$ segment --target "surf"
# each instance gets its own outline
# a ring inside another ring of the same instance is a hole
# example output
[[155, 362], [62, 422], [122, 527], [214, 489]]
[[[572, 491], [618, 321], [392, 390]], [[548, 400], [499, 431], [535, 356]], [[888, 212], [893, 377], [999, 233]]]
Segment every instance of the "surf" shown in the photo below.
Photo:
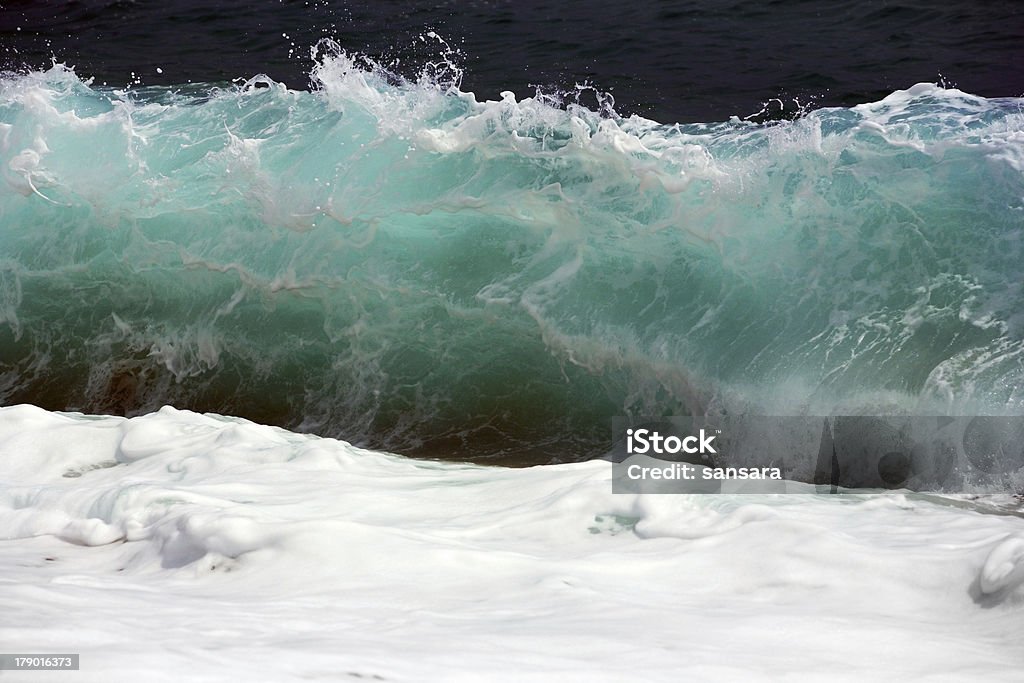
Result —
[[855, 107], [811, 110], [792, 121], [668, 124], [616, 113], [610, 100], [592, 110], [568, 94], [483, 100], [459, 89], [459, 70], [442, 61], [410, 80], [328, 43], [320, 45], [311, 90], [292, 90], [261, 76], [230, 86], [153, 87], [123, 91], [96, 86], [67, 67], [2, 76], [0, 91], [0, 401], [91, 413], [144, 414], [165, 405], [233, 415], [403, 453], [516, 464], [587, 459], [606, 451], [611, 417], [651, 415], [1022, 414], [1022, 315], [1020, 304], [1024, 129], [1020, 99], [987, 99], [925, 83]]

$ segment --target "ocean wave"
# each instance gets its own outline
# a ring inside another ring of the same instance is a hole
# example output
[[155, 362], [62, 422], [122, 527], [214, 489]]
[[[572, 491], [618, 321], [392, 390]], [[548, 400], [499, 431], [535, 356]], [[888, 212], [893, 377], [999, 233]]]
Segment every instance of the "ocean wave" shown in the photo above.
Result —
[[1024, 408], [1024, 272], [1024, 117], [1019, 99], [990, 99], [922, 83], [870, 104], [808, 111], [794, 121], [669, 124], [616, 114], [609, 99], [594, 111], [569, 94], [481, 101], [459, 89], [459, 69], [442, 59], [412, 81], [323, 43], [309, 91], [295, 91], [260, 76], [234, 87], [146, 88], [124, 91], [96, 87], [66, 67], [2, 77], [0, 102], [0, 401], [90, 412], [141, 414], [165, 404], [240, 416], [401, 452], [511, 462], [546, 462], [594, 457], [607, 448], [611, 416], [737, 414], [1020, 414]]

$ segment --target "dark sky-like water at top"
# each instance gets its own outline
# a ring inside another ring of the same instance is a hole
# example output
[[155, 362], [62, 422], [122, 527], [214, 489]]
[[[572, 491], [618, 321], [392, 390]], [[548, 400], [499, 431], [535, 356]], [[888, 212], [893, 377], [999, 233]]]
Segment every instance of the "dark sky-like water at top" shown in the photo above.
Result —
[[921, 0], [770, 0], [763, 2], [728, 0], [599, 0], [553, 3], [530, 0], [449, 0], [359, 3], [339, 1], [237, 2], [96, 0], [27, 2], [0, 1], [0, 68], [45, 68], [54, 59], [75, 67], [80, 75], [111, 86], [222, 82], [264, 73], [295, 88], [309, 88], [310, 47], [323, 37], [332, 37], [344, 47], [388, 63], [398, 60], [398, 70], [412, 75], [439, 52], [438, 42], [419, 38], [432, 29], [460, 52], [459, 62], [465, 71], [462, 89], [488, 100], [509, 89], [521, 97], [533, 94], [538, 86], [547, 92], [565, 90], [584, 82], [613, 95], [620, 114], [640, 114], [666, 123], [719, 120], [752, 114], [771, 101], [768, 116], [784, 116], [802, 107], [845, 106], [873, 100], [921, 81], [942, 82], [985, 97], [1024, 95], [1024, 3], [992, 0], [934, 3]]

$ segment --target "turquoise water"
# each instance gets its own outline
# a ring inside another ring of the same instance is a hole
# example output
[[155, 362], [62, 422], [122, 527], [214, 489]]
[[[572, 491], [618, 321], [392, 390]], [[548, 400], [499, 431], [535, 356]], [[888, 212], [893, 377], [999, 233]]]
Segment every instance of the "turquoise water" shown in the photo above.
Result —
[[122, 92], [94, 87], [63, 66], [0, 80], [0, 400], [64, 409], [135, 414], [165, 405], [237, 415], [413, 454], [523, 462], [591, 458], [607, 447], [611, 416], [687, 414], [1020, 414], [1024, 409], [1024, 117], [1019, 99], [986, 99], [924, 83], [858, 107], [808, 111], [794, 121], [671, 125], [587, 109], [562, 96], [477, 102], [439, 62], [432, 77], [406, 82], [335, 50], [320, 57], [312, 91], [294, 91], [262, 78], [234, 87], [153, 88]]

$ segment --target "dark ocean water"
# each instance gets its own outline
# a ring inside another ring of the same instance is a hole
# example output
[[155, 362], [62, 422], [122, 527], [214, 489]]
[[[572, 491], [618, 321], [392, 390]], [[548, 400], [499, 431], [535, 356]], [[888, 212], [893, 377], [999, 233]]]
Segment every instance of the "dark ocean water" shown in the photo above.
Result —
[[587, 83], [613, 94], [619, 113], [637, 113], [665, 123], [719, 120], [758, 112], [772, 98], [774, 113], [803, 106], [846, 106], [871, 101], [918, 82], [944, 82], [985, 98], [1024, 95], [1024, 4], [1010, 0], [927, 2], [923, 0], [769, 0], [761, 3], [724, 0], [600, 0], [558, 3], [504, 0], [452, 0], [360, 3], [318, 0], [282, 2], [147, 2], [89, 0], [66, 2], [0, 2], [0, 58], [8, 67], [47, 66], [53, 56], [100, 83], [160, 85], [229, 80], [264, 73], [297, 89], [309, 85], [309, 47], [322, 37], [333, 37], [348, 50], [366, 53], [385, 62], [398, 59], [409, 74], [437, 55], [436, 44], [419, 40], [431, 28], [462, 52], [463, 88], [481, 99], [494, 99], [505, 89], [525, 97], [538, 85], [549, 91]]
[[612, 418], [675, 415], [1024, 415], [1024, 39], [1018, 2], [806, 2], [372, 3], [153, 3], [123, 2], [0, 2], [0, 118], [0, 401], [95, 413], [143, 414], [164, 405], [227, 414], [416, 455], [523, 464], [590, 458], [608, 451]]

